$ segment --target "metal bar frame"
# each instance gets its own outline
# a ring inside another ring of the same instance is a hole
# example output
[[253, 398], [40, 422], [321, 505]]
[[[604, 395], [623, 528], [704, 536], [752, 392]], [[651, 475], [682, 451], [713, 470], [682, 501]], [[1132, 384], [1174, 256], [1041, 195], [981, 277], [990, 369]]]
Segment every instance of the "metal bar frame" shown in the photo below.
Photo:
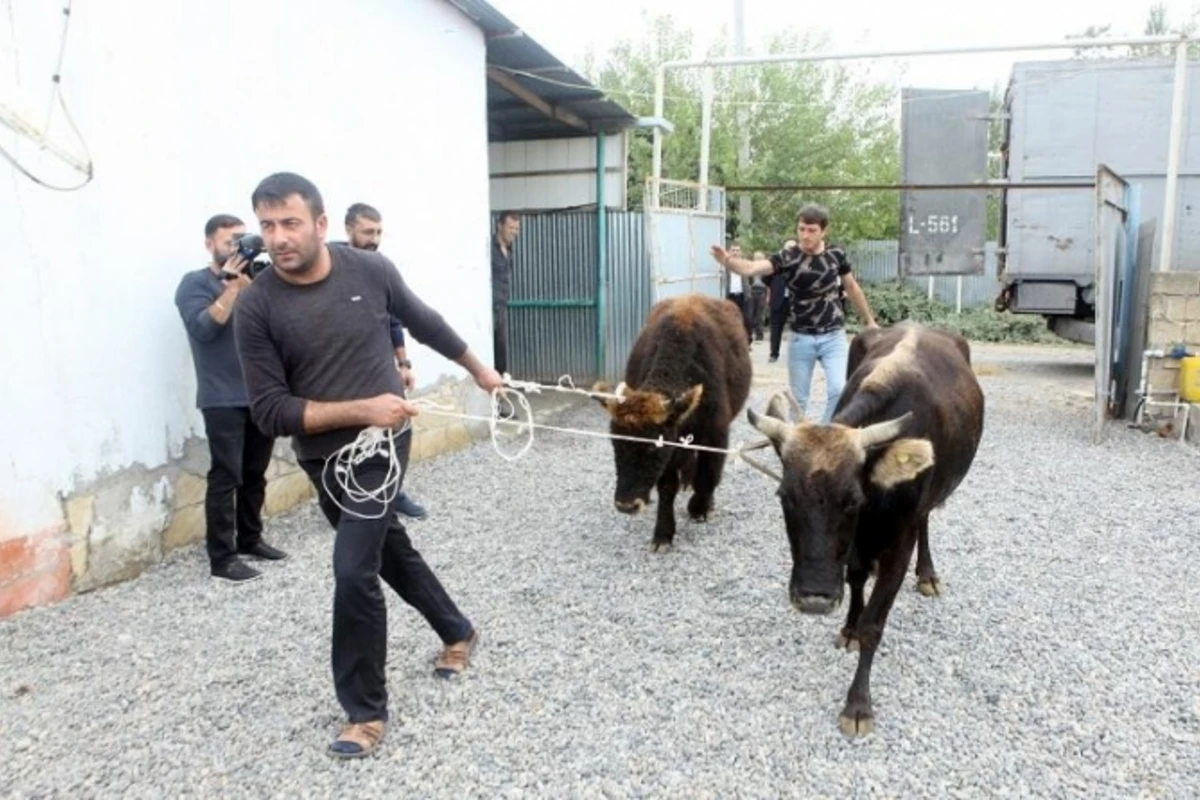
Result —
[[1096, 185], [1094, 181], [989, 181], [991, 182], [948, 183], [827, 184], [801, 185], [784, 184], [732, 185], [724, 187], [726, 192], [781, 191], [889, 191], [942, 190], [981, 191], [1004, 190], [1045, 189], [1094, 189]]
[[[842, 52], [777, 54], [663, 62], [656, 68], [654, 117], [664, 118], [666, 74], [668, 70], [703, 67], [709, 68], [789, 63], [801, 63], [892, 58], [1079, 49], [1100, 47], [1173, 44], [1176, 48], [1176, 55], [1163, 219], [1163, 241], [1157, 270], [1169, 271], [1172, 259], [1177, 210], [1177, 176], [1182, 146], [1188, 44], [1200, 41], [1200, 37], [1182, 35], [1113, 38], [1084, 38], [1047, 42], [945, 47], [941, 48], [847, 51]], [[662, 174], [662, 151], [663, 133], [657, 126], [653, 131], [653, 146], [650, 207], [657, 209], [659, 205], [659, 185]], [[707, 188], [709, 176], [702, 172], [699, 183]], [[708, 164], [708, 154], [702, 154], [703, 163]], [[708, 140], [708, 132], [704, 132], [701, 139]]]

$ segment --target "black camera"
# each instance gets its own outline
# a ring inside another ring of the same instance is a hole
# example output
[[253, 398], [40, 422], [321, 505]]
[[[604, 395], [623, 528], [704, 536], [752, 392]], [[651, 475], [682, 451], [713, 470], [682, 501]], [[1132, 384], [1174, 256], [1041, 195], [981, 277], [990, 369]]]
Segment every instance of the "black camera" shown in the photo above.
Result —
[[[259, 234], [247, 233], [239, 236], [234, 239], [237, 254], [247, 263], [242, 272], [249, 278], [253, 279], [260, 273], [271, 266], [269, 260], [257, 260], [262, 254], [264, 250], [264, 241]], [[233, 280], [236, 276], [225, 272], [222, 276], [222, 280]]]

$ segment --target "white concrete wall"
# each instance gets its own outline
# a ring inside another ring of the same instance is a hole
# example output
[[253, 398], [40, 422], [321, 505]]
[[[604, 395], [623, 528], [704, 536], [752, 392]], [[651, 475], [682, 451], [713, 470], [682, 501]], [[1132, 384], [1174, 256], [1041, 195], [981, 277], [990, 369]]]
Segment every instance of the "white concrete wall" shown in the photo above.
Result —
[[[75, 194], [47, 191], [0, 164], [0, 252], [5, 300], [0, 326], [0, 541], [64, 525], [61, 498], [89, 481], [138, 465], [152, 469], [179, 455], [187, 438], [204, 430], [194, 404], [193, 366], [172, 297], [182, 272], [204, 265], [203, 224], [212, 213], [232, 212], [256, 227], [248, 199], [258, 180], [275, 170], [293, 170], [313, 179], [325, 197], [332, 239], [341, 239], [344, 208], [360, 199], [381, 208], [387, 225], [383, 246], [422, 297], [439, 309], [485, 361], [491, 357], [484, 37], [467, 19], [441, 0], [270, 0], [194, 3], [128, 0], [122, 3], [76, 3], [67, 45], [63, 84], [68, 106], [95, 160], [95, 181]], [[17, 49], [0, 25], [0, 100], [42, 125], [62, 20], [60, 4], [20, 3], [15, 6]], [[0, 144], [55, 182], [79, 177], [36, 156], [35, 148], [0, 126]], [[422, 384], [463, 370], [416, 345], [412, 356]], [[51, 138], [72, 150], [80, 149], [59, 114], [50, 127]]]
[[[577, 138], [537, 140], [525, 142], [494, 142], [489, 145], [489, 161], [492, 210], [508, 209], [532, 211], [565, 208], [596, 203], [596, 187], [597, 145], [595, 136]], [[606, 193], [605, 204], [608, 208], [625, 209], [627, 204], [627, 139], [625, 133], [605, 138]]]

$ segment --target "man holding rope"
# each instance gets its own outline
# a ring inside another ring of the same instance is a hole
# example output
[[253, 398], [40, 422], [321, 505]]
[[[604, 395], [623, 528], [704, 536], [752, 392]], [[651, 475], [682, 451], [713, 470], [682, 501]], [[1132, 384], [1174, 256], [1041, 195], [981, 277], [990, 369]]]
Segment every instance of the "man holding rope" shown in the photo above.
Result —
[[500, 375], [480, 361], [442, 317], [413, 294], [389, 259], [375, 252], [325, 245], [328, 221], [318, 189], [304, 177], [280, 172], [264, 179], [252, 193], [252, 204], [273, 265], [245, 290], [235, 322], [237, 344], [255, 422], [270, 436], [291, 436], [298, 459], [315, 486], [322, 511], [337, 531], [333, 547], [334, 591], [332, 645], [332, 670], [337, 697], [349, 719], [328, 750], [333, 757], [352, 758], [371, 754], [381, 741], [388, 716], [385, 670], [387, 637], [385, 599], [379, 586], [380, 577], [426, 618], [446, 646], [434, 664], [437, 675], [451, 678], [466, 668], [478, 634], [413, 546], [387, 495], [398, 479], [394, 447], [344, 468], [330, 461], [370, 426], [392, 434], [419, 410], [403, 397], [402, 379], [395, 365], [388, 320], [398, 316], [416, 339], [467, 369], [479, 387], [489, 392], [504, 386]]

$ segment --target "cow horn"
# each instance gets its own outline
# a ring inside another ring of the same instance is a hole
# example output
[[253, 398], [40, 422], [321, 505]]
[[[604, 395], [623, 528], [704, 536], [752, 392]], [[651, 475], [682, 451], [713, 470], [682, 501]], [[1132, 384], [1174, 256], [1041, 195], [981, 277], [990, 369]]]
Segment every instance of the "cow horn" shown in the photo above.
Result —
[[905, 414], [895, 419], [874, 424], [858, 430], [859, 442], [864, 449], [890, 442], [900, 436], [906, 423], [912, 418], [912, 412], [906, 412]]
[[793, 413], [793, 418], [795, 422], [800, 422], [804, 420], [805, 414], [803, 407], [795, 396], [794, 392], [789, 388], [786, 392], [786, 396]]
[[752, 409], [747, 409], [747, 417], [751, 424], [759, 431], [765, 435], [779, 448], [789, 435], [791, 426], [783, 420], [772, 416], [758, 414]]
[[784, 411], [783, 402], [783, 398], [784, 392], [780, 391], [774, 394], [770, 399], [765, 411], [765, 415], [782, 421], [786, 421], [787, 417]]

